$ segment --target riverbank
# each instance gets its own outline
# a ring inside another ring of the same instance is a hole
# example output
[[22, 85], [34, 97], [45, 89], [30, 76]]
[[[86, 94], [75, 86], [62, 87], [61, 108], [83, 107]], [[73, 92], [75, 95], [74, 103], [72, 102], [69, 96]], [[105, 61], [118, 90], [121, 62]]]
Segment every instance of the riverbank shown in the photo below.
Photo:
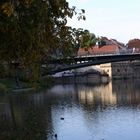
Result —
[[19, 82], [18, 86], [16, 82], [14, 79], [10, 78], [6, 78], [4, 79], [0, 79], [0, 92], [3, 93], [10, 92], [14, 90], [25, 89], [31, 88], [31, 84], [28, 82], [19, 81]]
[[38, 91], [43, 89], [46, 88], [51, 87], [49, 86], [53, 85], [53, 79], [50, 77], [44, 77], [42, 78], [38, 81], [33, 83], [32, 81], [32, 83], [28, 81], [23, 81], [19, 80], [18, 86], [16, 82], [13, 78], [10, 78], [0, 79], [0, 93], [3, 94], [1, 93], [19, 92], [23, 92], [34, 91]]
[[104, 83], [108, 83], [109, 81], [109, 77], [105, 75], [100, 76], [102, 75], [93, 74], [90, 74], [86, 75], [71, 76], [59, 77], [50, 77], [46, 76], [41, 78], [41, 80], [35, 83], [31, 83], [26, 81], [27, 82], [21, 81], [19, 81], [19, 85], [17, 85], [16, 81], [14, 79], [10, 78], [0, 79], [0, 91], [1, 95], [3, 93], [20, 92], [28, 92], [37, 91], [48, 88], [51, 86], [53, 86], [55, 84], [92, 84], [94, 85]]

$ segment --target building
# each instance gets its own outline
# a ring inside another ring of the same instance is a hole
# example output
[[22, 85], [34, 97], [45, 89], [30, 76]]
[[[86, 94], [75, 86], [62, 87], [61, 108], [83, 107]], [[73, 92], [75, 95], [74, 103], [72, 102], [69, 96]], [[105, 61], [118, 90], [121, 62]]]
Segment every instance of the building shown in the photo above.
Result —
[[129, 40], [127, 44], [127, 47], [129, 50], [133, 50], [133, 53], [140, 53], [140, 39], [131, 39], [133, 40]]
[[[139, 75], [140, 67], [140, 62], [138, 61], [131, 62], [129, 61], [124, 61], [122, 62], [117, 62], [102, 64], [94, 66], [92, 66], [90, 67], [94, 69], [96, 68], [100, 70], [109, 75], [109, 77], [115, 79], [126, 78], [130, 78], [135, 77], [140, 78], [140, 73]], [[128, 48], [125, 47], [124, 44], [121, 43], [116, 41], [116, 40], [111, 39], [103, 38], [103, 45], [97, 45], [92, 47], [88, 49], [80, 48], [78, 52], [78, 56], [98, 55], [102, 55], [115, 54], [127, 53], [128, 52], [127, 49], [132, 49], [134, 44], [132, 42], [134, 41], [128, 43]], [[140, 48], [140, 47], [140, 40], [136, 40], [137, 43], [138, 41], [139, 43], [139, 45], [136, 43], [136, 49], [138, 53], [138, 48]]]

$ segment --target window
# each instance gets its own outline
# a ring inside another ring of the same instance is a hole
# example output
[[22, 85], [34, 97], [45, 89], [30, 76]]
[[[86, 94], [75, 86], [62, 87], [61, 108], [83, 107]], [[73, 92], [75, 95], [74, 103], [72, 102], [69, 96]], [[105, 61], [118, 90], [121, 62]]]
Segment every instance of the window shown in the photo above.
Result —
[[117, 69], [117, 72], [120, 72], [120, 69]]

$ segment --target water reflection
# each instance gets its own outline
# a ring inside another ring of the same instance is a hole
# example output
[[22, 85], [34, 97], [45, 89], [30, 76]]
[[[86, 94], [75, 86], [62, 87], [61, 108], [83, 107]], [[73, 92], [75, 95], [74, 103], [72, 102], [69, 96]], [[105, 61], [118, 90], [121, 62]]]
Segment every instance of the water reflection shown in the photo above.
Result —
[[140, 80], [136, 80], [132, 79], [133, 80], [126, 80], [128, 81], [123, 80], [117, 81], [113, 81], [113, 93], [116, 94], [117, 98], [117, 104], [122, 105], [130, 105], [128, 106], [139, 105], [140, 103]]
[[111, 105], [116, 105], [117, 103], [117, 101], [116, 94], [113, 94], [112, 89], [112, 84], [110, 81], [110, 83], [106, 85], [102, 85], [97, 87], [90, 87], [90, 88], [86, 86], [87, 87], [81, 86], [83, 87], [79, 88], [78, 94], [79, 92], [79, 99], [82, 104], [93, 105], [98, 105], [102, 106]]
[[138, 140], [140, 136], [139, 132], [140, 128], [139, 124], [140, 122], [140, 80], [117, 80], [107, 84], [95, 86], [91, 85], [57, 85], [46, 91], [41, 93], [33, 93], [19, 94], [0, 96], [0, 140], [41, 140], [51, 140], [56, 139], [55, 134], [57, 134], [57, 139], [60, 140], [79, 140], [99, 140], [103, 139], [112, 140], [119, 140], [117, 139], [129, 140], [133, 139]]

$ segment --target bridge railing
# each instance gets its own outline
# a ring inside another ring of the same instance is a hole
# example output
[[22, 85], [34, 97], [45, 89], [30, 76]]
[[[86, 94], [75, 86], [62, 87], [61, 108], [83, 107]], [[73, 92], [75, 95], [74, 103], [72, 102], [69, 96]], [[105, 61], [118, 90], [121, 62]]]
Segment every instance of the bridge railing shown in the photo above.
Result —
[[114, 55], [121, 55], [125, 54], [123, 55], [130, 54], [140, 54], [140, 49], [135, 49], [134, 48], [130, 49], [120, 50], [114, 51], [100, 52], [90, 52], [86, 51], [88, 52], [83, 52], [82, 54], [82, 51], [79, 55], [78, 53], [78, 57], [82, 57], [93, 56], [101, 56]]

